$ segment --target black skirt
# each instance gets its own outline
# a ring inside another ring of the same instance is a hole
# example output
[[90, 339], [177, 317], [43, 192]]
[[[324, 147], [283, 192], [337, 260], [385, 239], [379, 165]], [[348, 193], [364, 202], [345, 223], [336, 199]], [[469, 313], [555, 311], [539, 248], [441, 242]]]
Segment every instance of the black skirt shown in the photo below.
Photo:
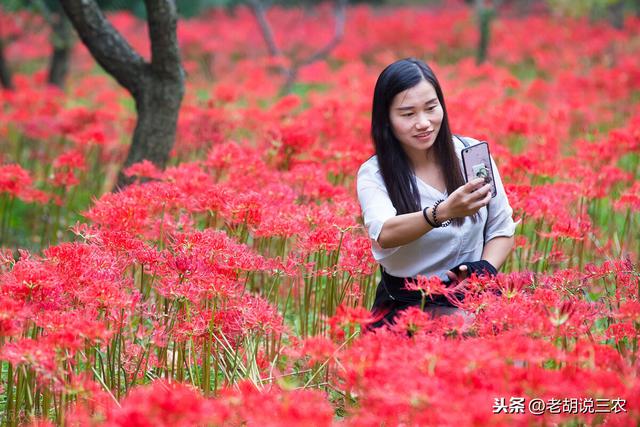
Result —
[[[382, 276], [377, 288], [374, 302], [371, 310], [374, 317], [384, 316], [366, 327], [370, 330], [381, 327], [388, 324], [395, 324], [395, 319], [399, 312], [413, 306], [420, 306], [422, 302], [422, 296], [420, 292], [406, 289], [406, 280], [416, 280], [412, 278], [405, 278], [393, 276], [385, 272], [381, 266]], [[426, 298], [424, 308], [435, 305], [451, 307], [455, 307], [447, 298], [442, 295]], [[464, 295], [456, 294], [457, 299], [461, 300]]]

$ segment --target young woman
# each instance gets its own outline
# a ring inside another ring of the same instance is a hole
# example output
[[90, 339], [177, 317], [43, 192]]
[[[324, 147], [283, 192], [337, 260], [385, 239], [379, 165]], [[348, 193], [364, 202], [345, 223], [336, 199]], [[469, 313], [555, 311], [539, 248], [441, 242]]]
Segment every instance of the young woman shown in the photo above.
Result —
[[[418, 276], [436, 276], [447, 282], [459, 283], [472, 273], [495, 275], [512, 249], [515, 226], [512, 214], [496, 165], [492, 162], [497, 195], [491, 198], [491, 186], [479, 178], [466, 183], [462, 174], [461, 149], [479, 142], [470, 138], [461, 139], [452, 135], [441, 87], [431, 68], [421, 61], [410, 58], [391, 63], [380, 75], [374, 89], [371, 132], [376, 154], [360, 167], [357, 178], [357, 190], [365, 225], [372, 242], [373, 256], [382, 266], [382, 279], [378, 286], [372, 311], [384, 317], [371, 328], [393, 323], [398, 312], [410, 306], [420, 306], [422, 299], [420, 292], [405, 289], [405, 280]], [[435, 316], [460, 312], [445, 297], [427, 298], [425, 309]]]

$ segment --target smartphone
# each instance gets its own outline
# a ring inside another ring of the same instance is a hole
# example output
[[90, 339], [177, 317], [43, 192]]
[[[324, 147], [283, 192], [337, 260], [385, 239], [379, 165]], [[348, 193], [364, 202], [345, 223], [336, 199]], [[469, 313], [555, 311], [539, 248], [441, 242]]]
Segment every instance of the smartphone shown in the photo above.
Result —
[[485, 183], [491, 184], [491, 193], [493, 198], [497, 195], [488, 144], [484, 141], [479, 143], [462, 149], [462, 157], [465, 180], [468, 182], [477, 178], [484, 178]]

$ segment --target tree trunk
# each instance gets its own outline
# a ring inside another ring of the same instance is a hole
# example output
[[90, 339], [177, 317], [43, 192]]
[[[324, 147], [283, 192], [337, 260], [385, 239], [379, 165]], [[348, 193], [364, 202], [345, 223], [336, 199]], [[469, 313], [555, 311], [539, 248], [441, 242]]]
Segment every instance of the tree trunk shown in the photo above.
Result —
[[4, 42], [0, 38], [0, 84], [6, 89], [13, 89], [12, 79], [10, 70], [5, 60], [4, 49]]
[[[123, 169], [146, 158], [161, 169], [165, 167], [175, 140], [176, 128], [179, 109], [184, 92], [184, 72], [181, 63], [176, 34], [177, 24], [177, 12], [174, 0], [145, 0], [151, 49], [151, 61], [147, 62], [137, 53], [103, 15], [95, 0], [60, 0], [66, 13], [81, 39], [98, 63], [126, 89], [130, 92], [135, 101], [138, 115], [131, 146]], [[133, 181], [123, 174], [121, 169], [115, 189], [119, 190]]]
[[[139, 95], [135, 98], [137, 114], [137, 120], [130, 149], [122, 170], [145, 159], [164, 168], [168, 161], [170, 152], [175, 142], [178, 114], [184, 92], [184, 85], [179, 81], [174, 81], [157, 77], [150, 73], [145, 78], [145, 82]], [[125, 176], [121, 170], [118, 176], [117, 189], [123, 188], [131, 183], [132, 179]]]
[[485, 6], [484, 1], [480, 0], [476, 2], [476, 10], [478, 25], [479, 37], [476, 55], [476, 64], [482, 64], [487, 59], [490, 40], [490, 31], [491, 23], [494, 17], [494, 12], [493, 8]]
[[50, 61], [48, 78], [48, 82], [61, 88], [64, 87], [65, 82], [68, 71], [72, 45], [70, 28], [70, 24], [66, 16], [62, 13], [57, 13], [52, 16], [53, 21], [52, 30], [52, 44], [53, 50]]
[[622, 0], [617, 0], [608, 6], [609, 21], [613, 27], [622, 30], [624, 27], [624, 18], [625, 2]]
[[484, 0], [474, 0], [474, 4], [479, 33], [479, 37], [476, 55], [476, 63], [481, 64], [487, 59], [491, 36], [491, 26], [492, 22], [497, 15], [497, 11], [501, 3], [501, 0], [494, 0], [488, 2]]
[[524, 17], [529, 13], [530, 7], [530, 3], [532, 3], [528, 0], [516, 0], [516, 15], [519, 17]]

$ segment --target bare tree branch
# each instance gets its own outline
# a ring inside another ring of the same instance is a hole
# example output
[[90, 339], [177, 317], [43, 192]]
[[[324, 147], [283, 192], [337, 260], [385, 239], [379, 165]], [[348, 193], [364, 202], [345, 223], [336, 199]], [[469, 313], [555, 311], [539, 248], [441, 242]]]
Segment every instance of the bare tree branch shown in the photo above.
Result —
[[[287, 76], [280, 92], [286, 93], [289, 92], [298, 75], [299, 69], [320, 60], [324, 60], [341, 41], [344, 35], [346, 16], [346, 11], [348, 0], [335, 0], [335, 27], [334, 36], [322, 49], [295, 63], [289, 68], [282, 66], [278, 67], [280, 71]], [[264, 39], [271, 57], [278, 57], [283, 55], [274, 38], [272, 29], [268, 21], [264, 4], [261, 0], [247, 0], [247, 1], [257, 20]]]
[[179, 79], [183, 79], [183, 73], [177, 39], [177, 14], [176, 5], [174, 0], [145, 0], [145, 4], [148, 17], [149, 36], [151, 43], [151, 51], [152, 55], [151, 66], [154, 72], [159, 76], [168, 76]]
[[344, 35], [346, 16], [346, 7], [349, 0], [336, 0], [335, 11], [335, 29], [333, 38], [320, 50], [314, 54], [301, 61], [297, 66], [304, 66], [326, 58], [331, 52], [341, 41]]
[[106, 18], [94, 0], [60, 0], [65, 11], [82, 40], [98, 63], [134, 96], [140, 91], [140, 77], [143, 73], [145, 68], [145, 61], [128, 43]]
[[274, 57], [283, 55], [282, 54], [275, 41], [271, 27], [266, 16], [266, 11], [264, 5], [261, 0], [247, 0], [256, 18], [270, 55]]

